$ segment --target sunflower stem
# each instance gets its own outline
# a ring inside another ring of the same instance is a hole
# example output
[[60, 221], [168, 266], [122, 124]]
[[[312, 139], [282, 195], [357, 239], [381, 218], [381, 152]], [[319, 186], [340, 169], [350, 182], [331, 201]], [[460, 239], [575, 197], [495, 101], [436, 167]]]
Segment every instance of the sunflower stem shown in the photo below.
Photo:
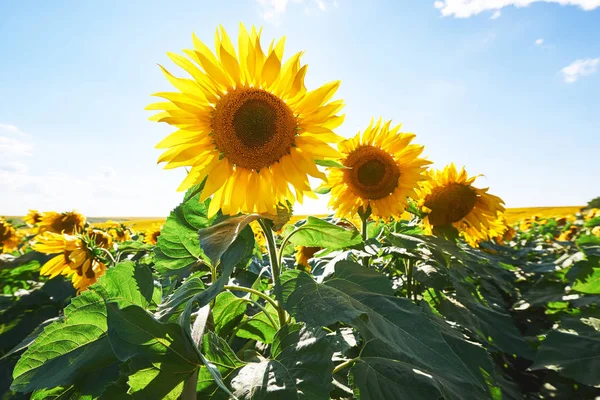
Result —
[[[358, 212], [361, 219], [361, 232], [363, 241], [366, 242], [368, 238], [368, 220], [372, 212], [370, 204], [364, 212], [361, 206]], [[370, 258], [363, 258], [363, 266], [367, 268], [369, 267]]]
[[406, 283], [407, 297], [409, 300], [412, 299], [412, 291], [413, 269], [410, 260], [405, 260], [405, 264], [406, 278], [407, 282]]
[[346, 361], [336, 366], [332, 372], [332, 374], [335, 374], [341, 370], [351, 365], [360, 360], [360, 358], [358, 357]]
[[282, 293], [280, 283], [280, 267], [278, 260], [277, 250], [273, 233], [268, 224], [264, 219], [260, 218], [258, 221], [263, 231], [267, 244], [272, 270], [274, 291], [277, 304], [276, 310], [277, 309], [280, 326], [284, 326], [286, 322], [286, 318], [285, 313], [282, 307], [283, 301]]

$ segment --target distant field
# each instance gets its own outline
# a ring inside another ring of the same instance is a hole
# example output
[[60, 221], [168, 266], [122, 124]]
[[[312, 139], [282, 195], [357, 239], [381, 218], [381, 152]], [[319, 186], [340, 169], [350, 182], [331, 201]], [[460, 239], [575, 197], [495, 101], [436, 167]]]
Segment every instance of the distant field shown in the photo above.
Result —
[[[577, 213], [583, 206], [565, 206], [563, 207], [540, 207], [518, 208], [507, 208], [506, 213], [507, 221], [511, 224], [515, 223], [525, 218], [536, 215], [542, 217], [559, 217]], [[125, 217], [123, 218], [90, 218], [90, 222], [97, 226], [101, 227], [105, 221], [110, 220], [122, 222], [136, 230], [141, 231], [146, 230], [156, 223], [164, 223], [165, 218], [154, 218], [150, 217], [130, 218]], [[304, 216], [293, 216], [292, 221], [294, 222], [304, 218]], [[316, 216], [326, 216], [324, 214]]]

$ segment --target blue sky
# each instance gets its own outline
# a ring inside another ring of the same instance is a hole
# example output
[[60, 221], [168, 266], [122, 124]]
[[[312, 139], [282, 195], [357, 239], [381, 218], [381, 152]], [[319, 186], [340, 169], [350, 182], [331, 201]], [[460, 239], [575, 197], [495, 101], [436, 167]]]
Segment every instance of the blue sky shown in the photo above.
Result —
[[[346, 100], [346, 120], [338, 132], [349, 137], [367, 125], [372, 115], [403, 124], [403, 130], [416, 133], [418, 142], [426, 146], [425, 153], [439, 168], [450, 162], [465, 165], [471, 174], [484, 174], [477, 183], [505, 199], [508, 207], [580, 205], [599, 195], [600, 162], [600, 0], [402, 0], [378, 1], [336, 0], [278, 0], [180, 1], [174, 2], [119, 0], [90, 2], [66, 1], [44, 2], [1, 2], [0, 12], [0, 215], [23, 215], [29, 208], [63, 210], [76, 209], [90, 216], [164, 216], [181, 201], [182, 194], [175, 191], [186, 171], [164, 170], [155, 163], [160, 153], [153, 146], [173, 130], [167, 125], [150, 122], [144, 107], [152, 101], [151, 93], [171, 89], [156, 64], [161, 63], [176, 72], [165, 53], [191, 47], [191, 32], [212, 46], [215, 27], [221, 23], [235, 36], [239, 22], [264, 26], [264, 42], [286, 35], [286, 55], [305, 49], [304, 62], [309, 64], [307, 84], [310, 89], [332, 80], [342, 80], [338, 97]], [[298, 212], [325, 212], [325, 199], [298, 207]]]

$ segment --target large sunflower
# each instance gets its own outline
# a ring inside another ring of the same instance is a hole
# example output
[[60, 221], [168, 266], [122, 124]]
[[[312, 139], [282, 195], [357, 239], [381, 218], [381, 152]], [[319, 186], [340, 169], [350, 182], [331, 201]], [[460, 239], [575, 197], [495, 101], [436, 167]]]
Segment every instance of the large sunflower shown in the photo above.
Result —
[[6, 253], [11, 252], [16, 249], [21, 240], [20, 236], [14, 227], [4, 219], [5, 218], [0, 217], [0, 248], [1, 252]]
[[253, 28], [249, 34], [241, 24], [237, 52], [223, 27], [217, 30], [215, 39], [216, 57], [204, 43], [193, 36], [194, 50], [183, 50], [189, 58], [171, 53], [167, 54], [175, 63], [191, 75], [192, 79], [177, 78], [163, 68], [165, 76], [180, 91], [155, 94], [169, 101], [149, 105], [148, 110], [164, 110], [150, 119], [175, 126], [178, 130], [159, 143], [156, 147], [166, 149], [158, 162], [167, 162], [165, 168], [190, 167], [190, 171], [178, 190], [183, 191], [206, 179], [200, 202], [213, 195], [208, 213], [212, 217], [220, 208], [224, 214], [250, 213], [254, 212], [276, 214], [277, 205], [302, 201], [304, 195], [314, 197], [309, 185], [308, 176], [327, 178], [317, 168], [314, 160], [337, 157], [338, 153], [327, 144], [343, 139], [332, 131], [342, 123], [343, 117], [335, 114], [344, 106], [341, 100], [329, 102], [339, 86], [339, 81], [329, 83], [308, 93], [304, 83], [307, 66], [300, 63], [301, 51], [282, 64], [285, 38], [270, 45], [266, 54], [260, 46], [260, 32]]
[[65, 212], [61, 213], [52, 211], [42, 213], [39, 225], [40, 232], [50, 231], [48, 232], [72, 234], [78, 232], [82, 232], [86, 224], [86, 217], [76, 211]]
[[40, 270], [40, 274], [52, 277], [59, 275], [70, 276], [74, 287], [78, 294], [92, 284], [96, 282], [98, 278], [106, 272], [106, 266], [99, 256], [101, 252], [96, 249], [101, 248], [108, 250], [112, 247], [112, 237], [105, 232], [90, 228], [86, 233], [77, 235], [61, 234], [48, 231], [36, 237], [37, 242], [31, 247], [35, 250], [47, 254], [59, 254], [48, 261]]
[[386, 218], [390, 217], [399, 218], [404, 211], [407, 204], [407, 197], [416, 195], [415, 191], [420, 181], [426, 178], [424, 172], [430, 161], [418, 157], [423, 152], [423, 146], [411, 144], [415, 134], [399, 132], [401, 125], [390, 128], [391, 120], [383, 124], [380, 118], [375, 125], [373, 119], [364, 133], [359, 132], [355, 137], [339, 143], [338, 148], [343, 154], [342, 164], [345, 168], [330, 168], [329, 182], [324, 186], [331, 188], [331, 198], [329, 205], [339, 217], [356, 215], [359, 211], [366, 212], [370, 205], [373, 217]]
[[424, 220], [426, 230], [430, 232], [435, 228], [454, 226], [462, 235], [468, 243], [474, 246], [480, 241], [489, 239], [498, 229], [498, 219], [500, 215], [504, 211], [503, 200], [496, 196], [487, 193], [488, 188], [481, 189], [473, 186], [477, 176], [469, 177], [464, 167], [458, 172], [454, 164], [450, 164], [442, 170], [430, 171], [430, 180], [423, 182], [420, 192], [420, 205], [427, 214]]

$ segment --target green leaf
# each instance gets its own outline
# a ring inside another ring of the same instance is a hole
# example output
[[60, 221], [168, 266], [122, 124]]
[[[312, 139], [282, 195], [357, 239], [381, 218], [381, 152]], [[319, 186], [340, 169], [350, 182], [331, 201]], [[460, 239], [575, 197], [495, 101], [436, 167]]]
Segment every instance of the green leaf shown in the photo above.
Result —
[[200, 245], [214, 266], [219, 261], [221, 257], [238, 236], [243, 229], [247, 227], [249, 223], [260, 218], [259, 214], [251, 214], [249, 215], [241, 215], [229, 218], [224, 221], [203, 229], [200, 229], [198, 233], [200, 240]]
[[357, 245], [363, 242], [360, 233], [356, 230], [348, 230], [340, 226], [335, 225], [323, 220], [309, 216], [306, 223], [298, 228], [296, 232], [290, 238], [290, 242], [297, 246], [314, 247], [319, 247], [326, 248], [331, 250], [340, 249]]
[[324, 195], [330, 193], [331, 189], [331, 187], [321, 186], [315, 189], [314, 190], [315, 193]]
[[373, 269], [368, 269], [356, 263], [349, 261], [344, 260], [336, 262], [335, 266], [335, 278], [338, 279], [350, 281], [360, 286], [363, 291], [370, 292], [390, 296], [394, 295], [390, 280], [384, 275]]
[[203, 339], [202, 353], [210, 364], [214, 370], [211, 372], [207, 366], [202, 366], [198, 373], [198, 377], [197, 390], [199, 398], [224, 399], [230, 399], [225, 392], [221, 390], [215, 381], [214, 376], [216, 371], [224, 382], [229, 382], [231, 378], [239, 369], [245, 365], [237, 356], [226, 341], [213, 332], [207, 332]]
[[247, 363], [230, 382], [236, 396], [241, 399], [250, 399], [254, 400], [278, 398], [293, 399], [329, 399], [329, 392], [333, 389], [332, 380], [333, 363], [331, 359], [333, 352], [324, 333], [321, 329], [310, 329], [302, 324], [290, 324], [281, 328], [275, 336], [271, 351], [271, 357], [262, 361]]
[[598, 216], [587, 221], [584, 226], [589, 228], [593, 228], [597, 226], [600, 226], [600, 216]]
[[584, 280], [579, 280], [574, 283], [572, 287], [572, 290], [582, 293], [591, 294], [600, 294], [600, 267], [596, 268], [593, 268], [593, 271], [591, 275], [586, 275]]
[[345, 169], [349, 169], [351, 168], [347, 167], [340, 163], [336, 161], [332, 160], [317, 160], [319, 159], [315, 160], [315, 163], [320, 166], [334, 168]]
[[204, 291], [206, 287], [199, 277], [195, 276], [187, 279], [183, 283], [164, 303], [160, 304], [157, 313], [157, 318], [163, 322], [175, 322], [183, 310], [187, 302], [200, 292]]
[[259, 341], [266, 344], [272, 343], [275, 335], [279, 328], [278, 315], [277, 310], [268, 302], [264, 307], [266, 311], [271, 317], [270, 320], [264, 312], [259, 312], [251, 317], [244, 319], [236, 333], [238, 337]]
[[69, 386], [77, 380], [109, 365], [115, 361], [107, 336], [107, 314], [105, 300], [114, 301], [123, 306], [134, 304], [144, 306], [148, 305], [143, 282], [138, 284], [135, 263], [124, 262], [111, 269], [94, 285], [72, 300], [71, 304], [64, 309], [64, 318], [47, 326], [20, 358], [13, 372], [13, 390], [28, 392], [38, 389], [60, 386]]
[[150, 399], [178, 400], [184, 385], [184, 380], [187, 376], [182, 377], [178, 365], [167, 362], [163, 362], [156, 366], [146, 361], [140, 362], [138, 361], [135, 366], [137, 370], [128, 377], [129, 392], [131, 397], [142, 400]]
[[[306, 322], [310, 326], [327, 326], [339, 322], [350, 324], [358, 330], [365, 343], [373, 343], [369, 349], [377, 352], [377, 356], [400, 361], [409, 364], [414, 368], [433, 377], [432, 379], [407, 382], [411, 390], [437, 391], [440, 397], [451, 399], [480, 399], [489, 397], [487, 393], [487, 385], [478, 367], [470, 367], [453, 349], [441, 335], [440, 328], [425, 315], [421, 309], [408, 300], [366, 291], [364, 283], [354, 282], [351, 275], [345, 275], [348, 279], [338, 278], [347, 265], [338, 264], [333, 278], [324, 284], [317, 284], [309, 275], [295, 271], [288, 271], [282, 277], [285, 308], [298, 320]], [[428, 382], [428, 388], [421, 387]], [[390, 364], [387, 362], [379, 366]]]
[[155, 248], [156, 263], [155, 268], [162, 276], [182, 275], [189, 271], [194, 264], [204, 261], [204, 255], [201, 249], [197, 231], [210, 225], [214, 219], [208, 219], [207, 214], [210, 198], [200, 204], [198, 187], [187, 192], [183, 203], [171, 212], [162, 229]]
[[212, 311], [214, 323], [214, 329], [216, 333], [223, 337], [227, 337], [237, 325], [238, 326], [244, 315], [248, 304], [247, 300], [236, 296], [230, 292], [222, 292], [216, 297]]
[[600, 385], [600, 340], [600, 319], [594, 318], [587, 318], [579, 320], [562, 322], [560, 327], [566, 331], [556, 330], [550, 332], [539, 348], [534, 364], [531, 369], [535, 370], [545, 368], [558, 371], [561, 375], [591, 386]]

